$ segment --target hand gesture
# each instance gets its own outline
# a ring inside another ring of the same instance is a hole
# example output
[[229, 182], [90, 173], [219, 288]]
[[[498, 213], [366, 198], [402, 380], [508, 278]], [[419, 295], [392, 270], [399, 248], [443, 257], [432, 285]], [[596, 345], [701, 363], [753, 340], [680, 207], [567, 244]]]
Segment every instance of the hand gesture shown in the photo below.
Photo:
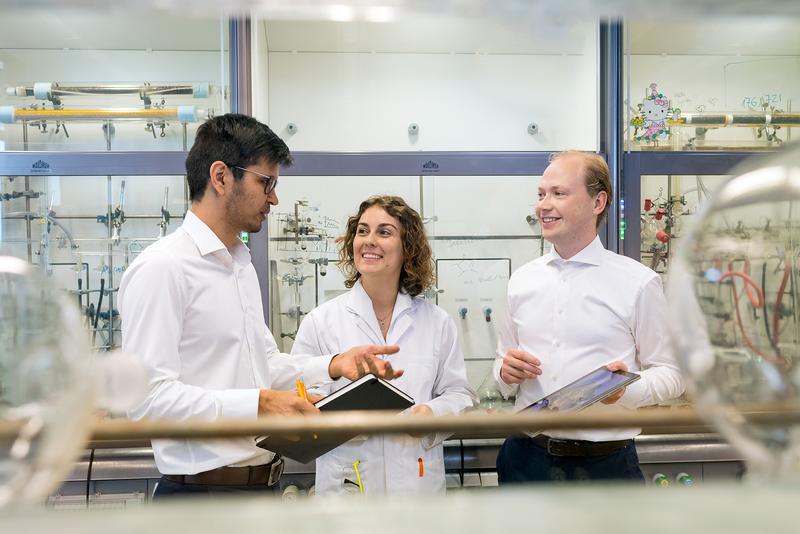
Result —
[[519, 384], [528, 379], [536, 379], [542, 372], [540, 368], [541, 362], [534, 356], [528, 352], [516, 349], [510, 349], [503, 358], [500, 372], [500, 376], [503, 381], [508, 384]]
[[402, 376], [404, 370], [394, 370], [389, 362], [380, 358], [378, 354], [392, 354], [399, 351], [399, 346], [369, 345], [355, 347], [334, 357], [329, 366], [329, 373], [332, 379], [344, 377], [350, 380], [357, 380], [370, 372], [377, 377], [389, 380]]

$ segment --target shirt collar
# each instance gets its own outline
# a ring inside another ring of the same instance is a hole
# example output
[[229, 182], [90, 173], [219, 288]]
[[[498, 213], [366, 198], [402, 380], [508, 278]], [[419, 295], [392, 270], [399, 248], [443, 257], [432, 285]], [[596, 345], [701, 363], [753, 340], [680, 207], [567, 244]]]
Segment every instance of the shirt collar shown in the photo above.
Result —
[[[360, 277], [355, 283], [350, 293], [350, 297], [348, 300], [348, 307], [362, 317], [367, 317], [374, 315], [374, 311], [371, 299], [364, 289]], [[392, 316], [396, 318], [406, 309], [412, 307], [412, 297], [402, 290], [398, 293]]]
[[209, 226], [198, 217], [189, 209], [185, 215], [182, 227], [195, 243], [201, 255], [204, 256], [218, 252], [223, 251], [232, 256], [237, 263], [244, 264], [250, 262], [250, 256], [249, 252], [244, 244], [239, 242], [235, 245], [232, 251], [228, 251], [224, 244], [216, 234], [211, 230]]
[[546, 263], [548, 264], [556, 260], [563, 262], [573, 262], [594, 265], [601, 265], [605, 249], [600, 240], [599, 236], [596, 236], [587, 246], [572, 257], [567, 260], [563, 259], [557, 252], [554, 246], [551, 246], [551, 250], [547, 256]]

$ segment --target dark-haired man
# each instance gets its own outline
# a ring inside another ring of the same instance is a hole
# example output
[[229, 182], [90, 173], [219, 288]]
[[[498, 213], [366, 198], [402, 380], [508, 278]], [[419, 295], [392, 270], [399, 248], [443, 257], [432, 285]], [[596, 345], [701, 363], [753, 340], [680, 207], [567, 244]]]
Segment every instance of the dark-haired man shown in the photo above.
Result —
[[[596, 232], [606, 214], [612, 198], [608, 167], [602, 156], [570, 150], [553, 157], [539, 184], [537, 211], [543, 237], [553, 245], [550, 252], [515, 271], [508, 284], [508, 315], [500, 334], [494, 375], [504, 395], [516, 394], [516, 406], [521, 409], [603, 365], [612, 370], [630, 370], [641, 374], [641, 379], [608, 399], [598, 408], [610, 411], [650, 405], [679, 396], [684, 390], [683, 380], [669, 348], [665, 323], [666, 307], [660, 276], [638, 262], [604, 249]], [[530, 481], [643, 479], [633, 441], [637, 429], [608, 429], [577, 431], [548, 431], [533, 438], [523, 437], [507, 439], [496, 459], [500, 484]]]
[[[232, 114], [212, 118], [201, 126], [186, 161], [191, 207], [179, 229], [145, 249], [128, 268], [121, 282], [118, 299], [122, 318], [123, 349], [139, 355], [149, 374], [149, 391], [143, 402], [128, 413], [133, 418], [152, 418], [212, 420], [231, 417], [249, 418], [267, 414], [311, 414], [319, 411], [294, 391], [295, 380], [299, 378], [312, 385], [344, 376], [353, 380], [368, 372], [390, 379], [402, 374], [375, 355], [399, 350], [392, 346], [364, 346], [324, 358], [299, 357], [280, 354], [264, 320], [258, 282], [247, 247], [238, 239], [241, 232], [258, 232], [272, 207], [278, 203], [275, 190], [280, 166], [293, 162], [287, 145], [265, 125], [248, 116]], [[224, 440], [153, 440], [154, 454], [161, 476], [155, 496], [264, 491], [270, 491], [282, 472], [282, 459], [257, 447], [253, 437]]]

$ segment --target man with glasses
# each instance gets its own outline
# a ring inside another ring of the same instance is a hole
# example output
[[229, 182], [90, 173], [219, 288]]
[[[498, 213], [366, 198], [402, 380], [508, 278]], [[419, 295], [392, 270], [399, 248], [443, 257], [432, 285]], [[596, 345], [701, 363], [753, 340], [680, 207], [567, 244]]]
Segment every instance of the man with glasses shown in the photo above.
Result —
[[[343, 376], [353, 380], [369, 372], [389, 380], [402, 374], [376, 355], [398, 352], [396, 346], [362, 346], [325, 358], [282, 355], [264, 321], [258, 280], [247, 248], [239, 238], [241, 232], [259, 232], [270, 208], [279, 202], [275, 191], [280, 167], [293, 163], [287, 145], [265, 125], [245, 115], [228, 114], [210, 119], [200, 127], [186, 161], [191, 207], [179, 229], [145, 249], [128, 268], [119, 287], [119, 306], [122, 319], [123, 349], [139, 356], [149, 374], [149, 392], [144, 400], [128, 413], [131, 418], [197, 419], [252, 418], [261, 415], [313, 414], [319, 411], [294, 391], [297, 378], [309, 384], [328, 382]], [[281, 457], [257, 447], [255, 438], [234, 438], [226, 440], [152, 440], [155, 459], [162, 476], [154, 496], [271, 491], [283, 469]]]

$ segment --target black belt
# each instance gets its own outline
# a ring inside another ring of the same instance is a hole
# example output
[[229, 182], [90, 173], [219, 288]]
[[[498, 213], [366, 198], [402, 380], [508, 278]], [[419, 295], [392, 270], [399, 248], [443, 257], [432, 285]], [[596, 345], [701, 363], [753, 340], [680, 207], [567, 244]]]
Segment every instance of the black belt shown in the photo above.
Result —
[[595, 442], [589, 441], [560, 439], [552, 438], [544, 434], [540, 434], [532, 438], [529, 438], [532, 442], [546, 450], [548, 454], [553, 456], [570, 457], [583, 457], [604, 456], [618, 451], [634, 443], [632, 439], [624, 440]]
[[191, 475], [162, 475], [166, 479], [181, 484], [228, 486], [252, 486], [261, 485], [272, 486], [277, 483], [284, 470], [284, 460], [277, 454], [271, 463], [257, 466], [233, 467], [223, 467]]

